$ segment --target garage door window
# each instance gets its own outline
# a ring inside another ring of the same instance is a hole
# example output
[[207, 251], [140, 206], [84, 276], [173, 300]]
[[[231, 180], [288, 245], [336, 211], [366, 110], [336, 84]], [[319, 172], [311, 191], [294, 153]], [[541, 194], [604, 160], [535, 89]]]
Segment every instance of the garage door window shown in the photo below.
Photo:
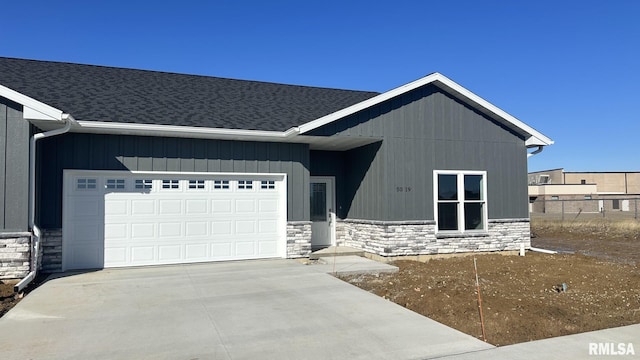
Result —
[[108, 189], [125, 189], [125, 180], [123, 179], [107, 179], [105, 184], [105, 188]]
[[227, 180], [214, 180], [214, 190], [218, 190], [229, 189], [229, 181]]
[[76, 188], [79, 190], [89, 190], [96, 189], [97, 187], [97, 179], [93, 178], [79, 178], [78, 180], [77, 178], [77, 183]]
[[268, 181], [262, 180], [264, 181], [261, 181], [261, 189], [275, 189], [275, 181], [272, 180]]
[[163, 180], [162, 183], [162, 189], [179, 189], [179, 181], [177, 180]]
[[152, 189], [152, 180], [150, 179], [136, 179], [135, 182], [135, 188], [138, 189]]
[[245, 190], [254, 188], [253, 187], [253, 181], [247, 180], [239, 180], [238, 183], [238, 189], [245, 189]]
[[203, 180], [189, 180], [189, 184], [188, 188], [192, 190], [197, 189], [205, 189], [205, 181]]

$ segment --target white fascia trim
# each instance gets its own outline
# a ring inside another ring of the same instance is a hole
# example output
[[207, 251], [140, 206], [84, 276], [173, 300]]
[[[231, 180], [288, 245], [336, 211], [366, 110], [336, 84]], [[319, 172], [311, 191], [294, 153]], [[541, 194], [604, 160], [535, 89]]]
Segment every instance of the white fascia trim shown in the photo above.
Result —
[[448, 87], [482, 107], [531, 135], [526, 141], [526, 146], [544, 146], [554, 144], [552, 140], [531, 127], [475, 94], [443, 75], [436, 72], [417, 80], [386, 92], [374, 97], [307, 123], [299, 126], [300, 134], [304, 134], [317, 128], [385, 101], [408, 92], [425, 85], [438, 82]]
[[92, 121], [77, 121], [78, 126], [73, 129], [77, 131], [108, 133], [134, 134], [156, 136], [168, 136], [206, 138], [227, 138], [231, 139], [248, 138], [265, 138], [282, 139], [292, 137], [298, 134], [298, 128], [295, 127], [283, 132], [275, 131], [251, 130], [197, 127], [166, 125], [123, 123]]
[[23, 115], [26, 119], [47, 120], [63, 121], [64, 112], [60, 110], [32, 98], [9, 88], [2, 85], [0, 85], [0, 96], [4, 97], [8, 99], [24, 106], [25, 107]]

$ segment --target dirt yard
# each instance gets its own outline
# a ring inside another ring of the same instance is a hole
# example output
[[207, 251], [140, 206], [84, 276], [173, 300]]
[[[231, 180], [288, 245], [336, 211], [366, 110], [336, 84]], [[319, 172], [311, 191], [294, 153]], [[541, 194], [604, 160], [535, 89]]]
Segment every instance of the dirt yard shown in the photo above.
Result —
[[[531, 242], [534, 247], [562, 250], [568, 253], [553, 255], [528, 252], [525, 257], [492, 254], [476, 256], [481, 290], [486, 339], [490, 344], [503, 345], [626, 325], [640, 323], [640, 241], [637, 230], [615, 231], [615, 229], [582, 226], [572, 229], [566, 227], [542, 226], [533, 222], [535, 237]], [[449, 326], [476, 337], [482, 338], [474, 270], [473, 256], [453, 258], [432, 260], [427, 263], [408, 261], [398, 261], [393, 264], [400, 268], [399, 273], [376, 276], [351, 276], [342, 279]], [[566, 284], [566, 291], [562, 291], [562, 283]]]

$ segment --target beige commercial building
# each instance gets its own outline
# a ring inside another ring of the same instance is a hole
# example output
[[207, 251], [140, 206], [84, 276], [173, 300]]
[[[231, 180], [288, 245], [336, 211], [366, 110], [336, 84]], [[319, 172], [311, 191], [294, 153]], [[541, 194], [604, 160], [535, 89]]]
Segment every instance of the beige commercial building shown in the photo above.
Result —
[[528, 173], [530, 208], [530, 212], [590, 212], [613, 211], [635, 211], [636, 203], [640, 195], [640, 172], [566, 172], [561, 168]]

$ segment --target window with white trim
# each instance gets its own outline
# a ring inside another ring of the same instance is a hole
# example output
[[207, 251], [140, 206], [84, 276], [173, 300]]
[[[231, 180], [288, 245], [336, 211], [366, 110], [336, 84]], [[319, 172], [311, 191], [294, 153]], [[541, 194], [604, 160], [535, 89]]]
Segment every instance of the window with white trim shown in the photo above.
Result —
[[76, 189], [80, 190], [95, 189], [97, 188], [97, 179], [93, 178], [78, 178], [77, 181], [76, 185]]
[[204, 189], [205, 187], [205, 181], [203, 180], [189, 180], [188, 187], [188, 189]]
[[275, 181], [273, 180], [262, 180], [261, 183], [261, 189], [275, 189]]
[[152, 180], [150, 179], [136, 179], [135, 182], [135, 188], [138, 189], [152, 189]]
[[486, 172], [482, 171], [434, 171], [434, 178], [435, 216], [438, 231], [463, 232], [486, 231], [487, 227], [486, 184]]
[[125, 180], [123, 179], [107, 179], [105, 183], [105, 188], [108, 189], [125, 189]]
[[179, 189], [179, 180], [162, 180], [162, 189]]
[[249, 180], [238, 180], [238, 189], [252, 189], [253, 187], [253, 181]]

